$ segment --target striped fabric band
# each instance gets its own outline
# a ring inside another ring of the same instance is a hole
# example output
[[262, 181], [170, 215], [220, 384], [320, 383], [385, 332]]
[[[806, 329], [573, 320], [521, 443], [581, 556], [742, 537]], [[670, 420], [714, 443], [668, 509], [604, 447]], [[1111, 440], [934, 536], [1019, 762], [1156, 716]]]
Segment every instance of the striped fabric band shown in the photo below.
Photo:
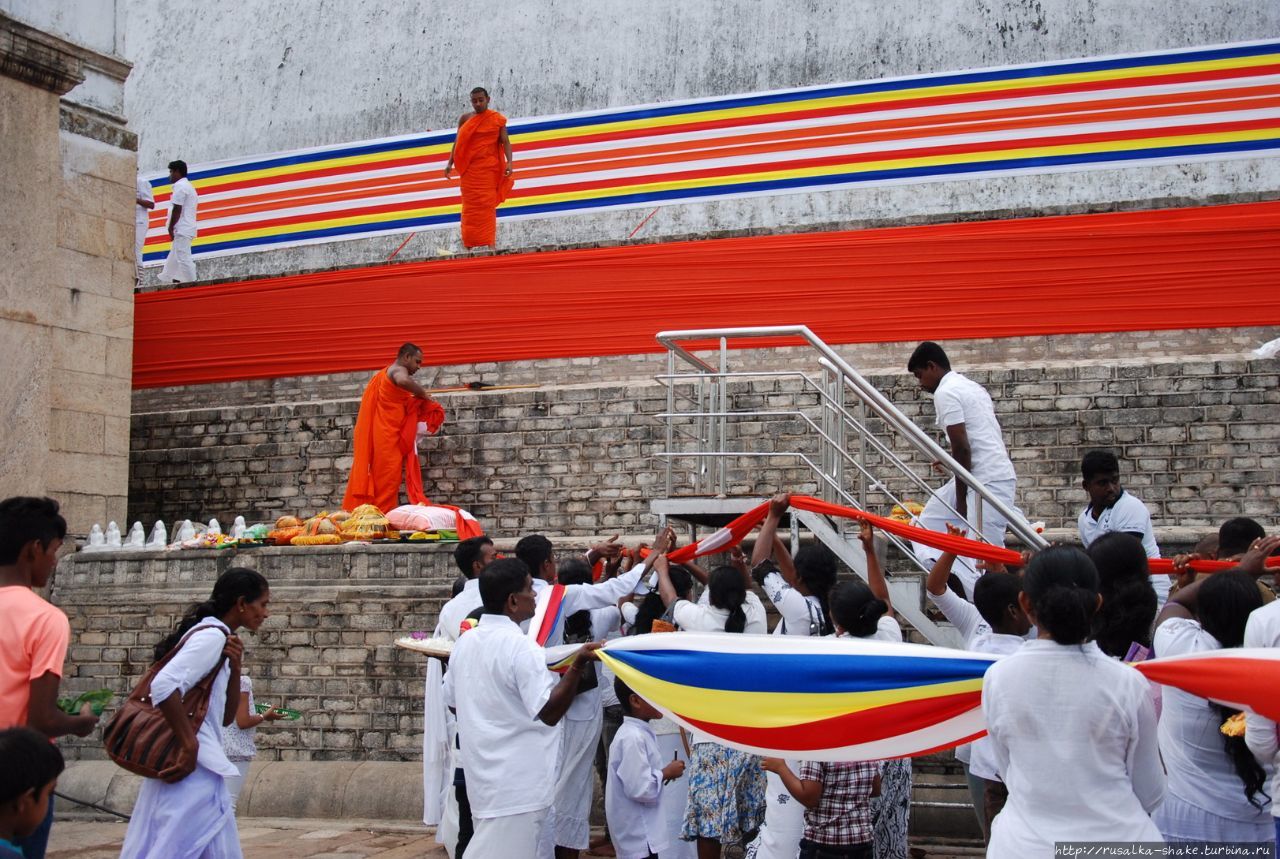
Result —
[[[1280, 146], [1280, 40], [1193, 49], [887, 79], [516, 120], [508, 124], [517, 166], [515, 190], [499, 210], [501, 218], [539, 218], [580, 212], [877, 185], [1272, 155]], [[444, 227], [458, 223], [460, 201], [457, 180], [444, 180], [443, 169], [454, 135], [452, 129], [194, 165], [189, 176], [200, 194], [196, 256], [210, 256]], [[170, 249], [165, 224], [170, 187], [166, 176], [151, 179], [156, 201], [144, 250], [144, 261], [158, 265]]]

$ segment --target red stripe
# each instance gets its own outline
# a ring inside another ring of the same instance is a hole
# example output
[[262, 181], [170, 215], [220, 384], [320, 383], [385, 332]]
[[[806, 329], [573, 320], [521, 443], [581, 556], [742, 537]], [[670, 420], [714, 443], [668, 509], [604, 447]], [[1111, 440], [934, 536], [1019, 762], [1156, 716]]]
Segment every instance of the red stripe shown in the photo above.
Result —
[[557, 584], [551, 586], [550, 594], [548, 600], [547, 609], [542, 619], [536, 640], [539, 646], [544, 646], [557, 624], [566, 589], [564, 585]]
[[751, 746], [799, 753], [869, 743], [925, 729], [968, 712], [981, 704], [981, 691], [976, 691], [900, 703], [784, 727], [764, 728], [720, 724], [681, 717], [697, 728], [724, 740]]

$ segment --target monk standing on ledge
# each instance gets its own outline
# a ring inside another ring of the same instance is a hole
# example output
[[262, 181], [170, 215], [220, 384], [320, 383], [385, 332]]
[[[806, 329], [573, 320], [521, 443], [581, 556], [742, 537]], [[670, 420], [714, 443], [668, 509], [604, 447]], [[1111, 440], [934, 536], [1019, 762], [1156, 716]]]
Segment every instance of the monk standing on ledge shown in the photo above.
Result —
[[436, 432], [444, 421], [444, 410], [412, 376], [422, 367], [423, 351], [411, 342], [400, 347], [395, 363], [375, 374], [364, 391], [354, 432], [352, 468], [342, 507], [349, 512], [362, 504], [373, 504], [385, 513], [399, 505], [400, 485], [407, 480], [410, 503], [426, 504], [417, 449], [418, 432]]
[[474, 113], [461, 115], [455, 142], [443, 175], [449, 179], [455, 166], [460, 173], [462, 206], [461, 215], [461, 237], [465, 248], [489, 247], [492, 251], [496, 244], [496, 207], [506, 199], [514, 183], [512, 149], [506, 129], [506, 116], [489, 109], [490, 97], [485, 88], [477, 87], [469, 93]]

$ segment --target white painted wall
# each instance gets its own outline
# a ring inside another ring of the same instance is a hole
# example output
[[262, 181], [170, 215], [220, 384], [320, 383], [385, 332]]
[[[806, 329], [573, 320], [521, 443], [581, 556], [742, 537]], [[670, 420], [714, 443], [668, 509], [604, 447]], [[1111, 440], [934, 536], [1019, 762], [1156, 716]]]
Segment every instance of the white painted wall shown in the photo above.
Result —
[[[1280, 36], [1280, 4], [1273, 0], [801, 0], [644, 0], [291, 0], [251, 0], [214, 4], [182, 0], [127, 0], [124, 53], [135, 65], [126, 87], [126, 114], [140, 138], [139, 165], [153, 171], [177, 156], [193, 162], [453, 126], [473, 85], [486, 85], [494, 95], [494, 107], [515, 117], [890, 76], [1163, 49]], [[1154, 167], [1052, 176], [957, 181], [884, 189], [863, 189], [668, 207], [644, 228], [648, 235], [1011, 208], [1047, 208], [1182, 196], [1195, 198], [1280, 188], [1280, 158], [1185, 167]], [[394, 237], [254, 254], [206, 263], [201, 276], [228, 276], [383, 259], [402, 239]], [[507, 246], [623, 238], [645, 214], [625, 211], [503, 225], [500, 241]], [[415, 256], [458, 243], [452, 232], [421, 237], [404, 254]]]

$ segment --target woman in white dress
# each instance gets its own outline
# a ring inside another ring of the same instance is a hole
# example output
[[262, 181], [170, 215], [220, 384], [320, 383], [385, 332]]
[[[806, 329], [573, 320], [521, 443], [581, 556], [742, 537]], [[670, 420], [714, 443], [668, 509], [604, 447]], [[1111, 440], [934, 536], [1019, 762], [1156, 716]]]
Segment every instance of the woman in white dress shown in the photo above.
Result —
[[[719, 859], [724, 845], [741, 843], [748, 832], [757, 828], [763, 819], [765, 780], [758, 757], [719, 744], [695, 734], [692, 739], [692, 754], [687, 774], [689, 795], [681, 839], [696, 842], [698, 859]], [[671, 579], [666, 556], [659, 556], [652, 562], [659, 576], [659, 594], [671, 609], [676, 626], [683, 630], [703, 632], [765, 634], [766, 614], [758, 598], [748, 590], [746, 577], [735, 567], [721, 567], [712, 571], [709, 578], [709, 603], [703, 605], [679, 598]]]
[[[837, 637], [896, 643], [903, 642], [902, 631], [892, 607], [886, 581], [875, 551], [873, 530], [868, 523], [862, 522], [859, 537], [865, 553], [867, 566], [867, 583], [856, 579], [842, 582], [833, 588], [830, 596], [831, 614]], [[876, 859], [905, 859], [908, 855], [908, 830], [911, 806], [913, 777], [911, 758], [898, 758], [881, 762], [881, 793], [871, 800]]]
[[[828, 603], [829, 593], [837, 578], [838, 564], [835, 554], [819, 543], [799, 550], [793, 560], [785, 547], [777, 537], [777, 527], [790, 502], [789, 494], [783, 493], [771, 499], [769, 513], [759, 532], [752, 557], [752, 575], [782, 617], [772, 633], [782, 635], [805, 636], [831, 635], [834, 629], [830, 621]], [[745, 859], [795, 859], [804, 830], [804, 807], [792, 796], [776, 773], [766, 772], [767, 786], [765, 819], [757, 836], [747, 847]], [[798, 774], [800, 760], [783, 761]]]
[[1146, 680], [1133, 668], [1104, 654], [1088, 636], [1101, 600], [1098, 572], [1089, 557], [1076, 547], [1054, 546], [1034, 556], [1026, 567], [1019, 602], [1040, 636], [992, 665], [985, 675], [981, 700], [993, 752], [1009, 796], [1003, 809], [993, 820], [988, 857], [1046, 859], [1055, 855], [1054, 842], [1162, 842], [1160, 832], [1149, 816], [1160, 804], [1165, 794], [1165, 777], [1159, 756], [1155, 712]]
[[[151, 694], [179, 742], [178, 760], [158, 779], [145, 779], [137, 799], [121, 853], [122, 859], [239, 859], [242, 855], [227, 781], [240, 773], [228, 759], [223, 748], [222, 728], [233, 720], [239, 705], [242, 644], [234, 634], [238, 627], [256, 631], [269, 615], [270, 590], [264, 576], [247, 568], [230, 568], [219, 577], [209, 600], [191, 607], [174, 630], [154, 648], [158, 661], [191, 632], [176, 655], [153, 679]], [[207, 712], [200, 726], [194, 728], [183, 712], [182, 697], [205, 677], [216, 671]]]
[[[1243, 736], [1224, 736], [1219, 728], [1234, 711], [1178, 689], [1166, 686], [1163, 690], [1158, 742], [1168, 776], [1168, 792], [1154, 819], [1168, 843], [1241, 842], [1268, 842], [1274, 834], [1269, 798], [1264, 789], [1270, 773], [1251, 755]], [[1173, 592], [1161, 612], [1154, 638], [1155, 651], [1161, 658], [1242, 646], [1248, 615], [1264, 603], [1253, 578], [1242, 571], [1217, 573]]]

